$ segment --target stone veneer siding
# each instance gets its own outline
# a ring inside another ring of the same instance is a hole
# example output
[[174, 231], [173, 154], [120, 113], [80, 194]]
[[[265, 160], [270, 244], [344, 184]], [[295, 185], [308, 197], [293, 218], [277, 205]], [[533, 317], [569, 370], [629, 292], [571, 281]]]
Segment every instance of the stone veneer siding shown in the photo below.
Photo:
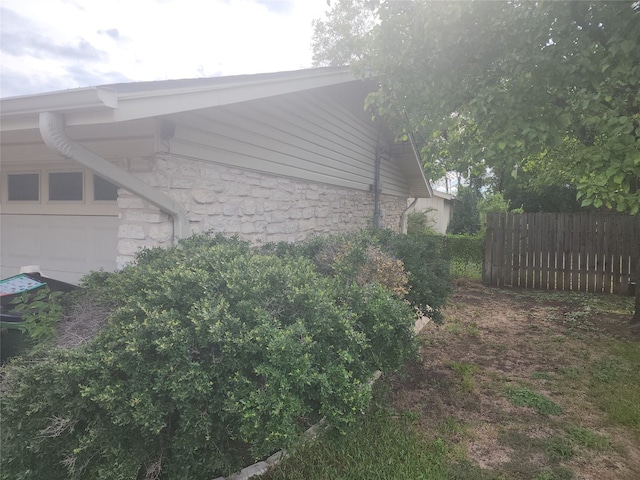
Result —
[[[193, 160], [179, 159], [168, 156], [127, 159], [122, 166], [152, 186], [163, 191], [186, 207], [192, 233], [208, 232], [235, 234], [256, 244], [284, 241], [295, 242], [316, 234], [334, 233], [357, 230], [371, 224], [374, 210], [372, 193], [276, 176]], [[172, 246], [173, 226], [172, 219], [156, 207], [120, 188], [118, 199], [120, 214], [117, 264], [119, 269], [132, 260], [136, 252], [145, 247]], [[398, 231], [400, 227], [400, 217], [406, 206], [406, 198], [382, 195], [383, 226]]]

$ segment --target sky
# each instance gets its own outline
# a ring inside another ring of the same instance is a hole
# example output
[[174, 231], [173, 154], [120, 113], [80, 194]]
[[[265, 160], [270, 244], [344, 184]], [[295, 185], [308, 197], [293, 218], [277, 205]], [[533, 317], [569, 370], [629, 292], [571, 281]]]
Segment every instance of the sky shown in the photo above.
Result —
[[329, 8], [327, 0], [0, 0], [0, 96], [6, 97], [122, 82], [193, 78], [293, 70], [312, 67], [311, 39], [313, 32], [311, 23], [314, 18], [321, 18]]

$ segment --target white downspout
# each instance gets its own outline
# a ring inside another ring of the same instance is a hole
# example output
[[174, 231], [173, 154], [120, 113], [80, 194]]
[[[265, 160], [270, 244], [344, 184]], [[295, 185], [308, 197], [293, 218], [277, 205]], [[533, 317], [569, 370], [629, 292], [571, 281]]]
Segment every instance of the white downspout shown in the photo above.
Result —
[[82, 165], [114, 184], [125, 189], [156, 206], [171, 216], [173, 220], [173, 231], [174, 245], [180, 239], [190, 236], [189, 221], [186, 208], [165, 194], [155, 189], [138, 178], [112, 164], [108, 161], [92, 152], [68, 137], [65, 131], [64, 117], [59, 114], [48, 112], [42, 112], [39, 116], [39, 125], [40, 133], [46, 145], [57, 153]]

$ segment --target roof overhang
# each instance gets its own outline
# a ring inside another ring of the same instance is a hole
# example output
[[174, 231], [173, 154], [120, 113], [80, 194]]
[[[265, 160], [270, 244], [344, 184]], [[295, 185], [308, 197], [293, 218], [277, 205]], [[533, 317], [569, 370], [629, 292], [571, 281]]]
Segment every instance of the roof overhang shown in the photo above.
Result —
[[390, 153], [398, 162], [406, 178], [409, 185], [409, 197], [414, 198], [431, 198], [434, 194], [430, 183], [424, 175], [420, 159], [414, 147], [408, 142], [397, 143], [391, 146]]
[[40, 112], [64, 113], [66, 126], [115, 123], [225, 105], [344, 83], [357, 81], [348, 67], [322, 68], [264, 74], [179, 80], [128, 83], [116, 84], [0, 99], [0, 131], [38, 129], [38, 116]]
[[[0, 132], [38, 131], [40, 113], [60, 114], [64, 116], [64, 127], [90, 125], [111, 124], [215, 107], [326, 87], [362, 83], [363, 88], [371, 88], [371, 84], [356, 78], [348, 67], [327, 67], [284, 72], [194, 79], [123, 83], [0, 99]], [[425, 178], [415, 145], [408, 143], [396, 145], [399, 154], [395, 155], [409, 184], [410, 197], [432, 197], [431, 186]]]

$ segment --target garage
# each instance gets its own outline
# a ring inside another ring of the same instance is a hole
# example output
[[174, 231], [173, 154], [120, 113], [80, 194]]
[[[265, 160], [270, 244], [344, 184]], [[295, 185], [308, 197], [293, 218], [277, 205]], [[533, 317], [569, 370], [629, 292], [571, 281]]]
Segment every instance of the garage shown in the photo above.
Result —
[[0, 277], [4, 278], [19, 273], [21, 266], [39, 265], [43, 275], [76, 284], [81, 277], [90, 271], [101, 269], [112, 272], [116, 267], [118, 228], [117, 188], [112, 184], [86, 170], [69, 165], [17, 167], [9, 165], [1, 171], [2, 193], [0, 215]]

